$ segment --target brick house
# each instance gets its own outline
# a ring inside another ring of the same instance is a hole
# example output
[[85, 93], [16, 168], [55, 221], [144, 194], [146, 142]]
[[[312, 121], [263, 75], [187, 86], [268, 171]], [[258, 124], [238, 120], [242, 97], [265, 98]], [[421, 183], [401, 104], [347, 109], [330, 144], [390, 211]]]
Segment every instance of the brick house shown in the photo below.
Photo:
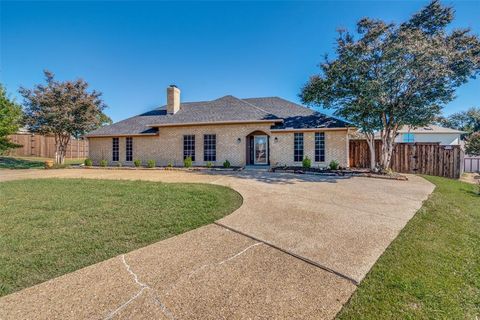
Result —
[[180, 90], [175, 86], [169, 86], [167, 90], [167, 105], [159, 108], [98, 129], [88, 134], [90, 157], [97, 165], [103, 158], [113, 165], [119, 161], [124, 165], [132, 165], [134, 159], [140, 159], [144, 163], [150, 159], [155, 160], [158, 166], [165, 166], [171, 163], [175, 166], [182, 166], [184, 158], [191, 155], [194, 165], [203, 166], [210, 162], [215, 166], [221, 166], [226, 159], [234, 166], [256, 165], [258, 166], [301, 165], [303, 157], [310, 157], [313, 166], [326, 167], [332, 159], [338, 161], [344, 167], [348, 167], [348, 124], [338, 119], [333, 118], [278, 97], [241, 99], [231, 96], [226, 96], [210, 101], [180, 103]]

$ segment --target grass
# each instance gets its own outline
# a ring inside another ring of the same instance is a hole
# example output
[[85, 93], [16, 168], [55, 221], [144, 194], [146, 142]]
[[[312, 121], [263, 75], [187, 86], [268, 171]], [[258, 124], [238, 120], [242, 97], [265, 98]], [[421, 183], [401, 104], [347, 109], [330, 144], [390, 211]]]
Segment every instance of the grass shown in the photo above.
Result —
[[0, 296], [7, 294], [132, 250], [210, 223], [232, 212], [242, 204], [242, 198], [238, 193], [226, 187], [206, 184], [170, 184], [140, 181], [91, 180], [87, 179], [40, 179], [5, 182], [0, 183]]
[[[49, 158], [31, 157], [20, 157], [0, 156], [0, 169], [31, 169], [44, 168], [44, 162], [47, 160], [54, 160]], [[84, 159], [65, 159], [65, 165], [72, 165], [84, 163]]]
[[475, 193], [479, 190], [475, 185], [443, 178], [442, 177], [424, 177], [437, 186], [434, 192], [378, 261], [367, 276], [349, 302], [338, 315], [338, 319], [475, 319], [480, 317], [480, 195]]

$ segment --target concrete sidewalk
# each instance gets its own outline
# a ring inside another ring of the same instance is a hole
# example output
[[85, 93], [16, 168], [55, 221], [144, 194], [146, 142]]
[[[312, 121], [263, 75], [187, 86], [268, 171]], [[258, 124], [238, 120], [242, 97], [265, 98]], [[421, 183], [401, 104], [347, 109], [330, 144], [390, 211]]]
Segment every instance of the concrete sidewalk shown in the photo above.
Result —
[[244, 198], [244, 204], [236, 212], [218, 221], [225, 226], [209, 225], [108, 260], [4, 297], [0, 299], [0, 319], [83, 319], [134, 318], [197, 319], [225, 318], [244, 319], [280, 318], [285, 319], [329, 319], [334, 317], [356, 288], [354, 282], [360, 282], [382, 253], [433, 190], [433, 185], [419, 177], [410, 176], [408, 182], [361, 178], [345, 178], [251, 172], [212, 174], [175, 171], [79, 170], [35, 170], [0, 172], [0, 180], [45, 177], [84, 177], [108, 179], [141, 179], [169, 182], [202, 182], [226, 185], [240, 192]]

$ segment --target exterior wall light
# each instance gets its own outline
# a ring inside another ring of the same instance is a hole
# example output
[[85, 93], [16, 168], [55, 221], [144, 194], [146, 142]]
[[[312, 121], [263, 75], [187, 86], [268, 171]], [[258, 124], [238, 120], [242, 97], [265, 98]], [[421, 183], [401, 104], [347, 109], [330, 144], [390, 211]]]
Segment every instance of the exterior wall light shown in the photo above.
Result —
[[241, 138], [238, 138], [237, 141], [237, 143], [240, 143], [241, 142]]
[[274, 140], [274, 142], [278, 142], [278, 137], [275, 137]]

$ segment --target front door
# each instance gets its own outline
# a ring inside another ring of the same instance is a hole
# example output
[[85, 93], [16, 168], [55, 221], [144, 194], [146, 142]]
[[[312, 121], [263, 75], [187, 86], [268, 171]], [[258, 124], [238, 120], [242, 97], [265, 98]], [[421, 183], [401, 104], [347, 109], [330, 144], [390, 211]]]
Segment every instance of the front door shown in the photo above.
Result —
[[259, 165], [264, 165], [268, 164], [268, 143], [267, 136], [265, 135], [260, 135], [258, 136], [254, 136], [254, 164]]

